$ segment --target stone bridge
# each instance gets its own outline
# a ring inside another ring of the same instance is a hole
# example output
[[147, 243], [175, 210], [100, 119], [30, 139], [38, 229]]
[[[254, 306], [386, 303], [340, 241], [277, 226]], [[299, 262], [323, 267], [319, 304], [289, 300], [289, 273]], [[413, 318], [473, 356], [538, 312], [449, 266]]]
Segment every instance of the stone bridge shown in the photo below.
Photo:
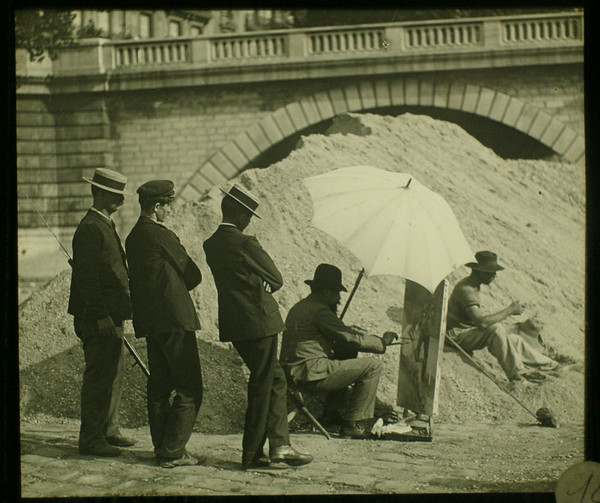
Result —
[[[66, 242], [90, 202], [89, 187], [80, 179], [99, 167], [115, 168], [130, 177], [132, 189], [149, 178], [172, 178], [179, 187], [181, 199], [197, 198], [213, 185], [228, 180], [249, 167], [263, 167], [287, 155], [301, 135], [325, 130], [335, 116], [346, 112], [423, 113], [455, 122], [499, 152], [522, 142], [522, 149], [505, 153], [510, 157], [554, 154], [569, 162], [583, 162], [585, 157], [583, 100], [583, 13], [564, 13], [286, 30], [200, 37], [137, 41], [83, 40], [78, 47], [63, 51], [57, 60], [33, 64], [17, 53], [17, 162], [20, 246], [29, 239], [39, 250], [47, 232], [25, 196], [29, 197]], [[135, 198], [130, 198], [118, 216], [123, 234], [133, 225], [138, 211]], [[492, 143], [506, 137], [506, 145]]]

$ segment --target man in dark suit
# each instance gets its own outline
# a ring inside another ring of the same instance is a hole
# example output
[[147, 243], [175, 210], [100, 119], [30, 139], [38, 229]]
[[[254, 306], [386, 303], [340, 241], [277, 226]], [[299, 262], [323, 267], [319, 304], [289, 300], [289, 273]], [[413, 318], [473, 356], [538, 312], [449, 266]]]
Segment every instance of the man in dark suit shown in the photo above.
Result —
[[373, 418], [377, 388], [382, 370], [381, 362], [374, 358], [356, 358], [336, 360], [336, 347], [346, 352], [350, 350], [372, 353], [385, 353], [387, 346], [399, 336], [394, 332], [385, 332], [382, 338], [364, 333], [355, 327], [346, 326], [336, 313], [340, 300], [340, 291], [348, 291], [342, 284], [342, 274], [339, 268], [329, 264], [320, 264], [315, 271], [313, 279], [304, 281], [311, 287], [311, 294], [294, 305], [290, 310], [286, 319], [286, 330], [283, 335], [281, 351], [281, 364], [291, 378], [309, 390], [328, 393], [326, 407], [330, 415], [345, 400], [348, 386], [353, 386], [342, 419], [341, 437], [364, 438], [366, 434], [357, 421]]
[[121, 435], [118, 418], [118, 408], [122, 391], [124, 350], [123, 337], [123, 321], [131, 317], [127, 266], [124, 252], [111, 215], [119, 209], [123, 202], [126, 177], [112, 170], [97, 168], [92, 179], [83, 178], [92, 185], [93, 205], [79, 224], [73, 238], [72, 276], [68, 309], [68, 313], [74, 316], [74, 332], [82, 340], [86, 367], [84, 372], [81, 396], [81, 423], [79, 439], [79, 453], [101, 456], [116, 456], [121, 453], [117, 446], [128, 447], [136, 442]]
[[[290, 444], [287, 419], [287, 386], [285, 377], [277, 358], [277, 334], [285, 328], [277, 304], [271, 294], [281, 288], [283, 282], [281, 274], [270, 257], [255, 237], [243, 234], [253, 215], [260, 217], [255, 211], [259, 204], [255, 197], [236, 184], [225, 195], [221, 204], [223, 221], [213, 235], [203, 243], [206, 257], [214, 278], [218, 293], [219, 332], [221, 341], [231, 341], [250, 371], [248, 386], [248, 402], [243, 440], [242, 465], [244, 469], [267, 466], [272, 462], [282, 462], [295, 466], [311, 463], [312, 456], [298, 452]], [[270, 458], [265, 455], [263, 449], [267, 437], [269, 438]]]
[[[201, 328], [189, 291], [201, 283], [201, 271], [187, 253], [176, 234], [162, 224], [169, 211], [174, 194], [174, 183], [168, 180], [153, 180], [142, 185], [137, 189], [141, 211], [139, 219], [126, 240], [126, 248], [130, 271], [130, 282], [134, 330], [137, 337], [146, 337], [150, 375], [147, 385], [147, 401], [150, 431], [157, 460], [163, 468], [198, 464], [205, 461], [189, 454], [185, 448], [193, 429], [203, 396], [203, 384], [195, 331]], [[175, 395], [170, 404], [170, 397], [174, 389]]]

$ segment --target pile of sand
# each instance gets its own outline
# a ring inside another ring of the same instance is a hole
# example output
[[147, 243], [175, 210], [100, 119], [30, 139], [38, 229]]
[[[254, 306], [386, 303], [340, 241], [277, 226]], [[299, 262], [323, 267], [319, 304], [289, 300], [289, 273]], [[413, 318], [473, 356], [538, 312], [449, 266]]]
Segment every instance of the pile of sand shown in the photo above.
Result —
[[[482, 293], [485, 311], [496, 311], [518, 298], [529, 307], [516, 321], [535, 315], [543, 327], [542, 334], [551, 355], [564, 362], [582, 362], [584, 343], [584, 276], [585, 183], [583, 166], [541, 161], [504, 161], [456, 125], [409, 113], [398, 117], [348, 114], [334, 124], [328, 134], [304, 137], [295, 151], [282, 161], [263, 170], [245, 171], [237, 180], [261, 199], [262, 220], [254, 219], [246, 232], [255, 235], [283, 273], [284, 287], [275, 294], [284, 315], [291, 306], [309, 292], [303, 281], [311, 277], [317, 264], [329, 261], [342, 269], [346, 285], [351, 287], [361, 266], [355, 257], [328, 235], [309, 226], [313, 204], [301, 179], [340, 167], [361, 164], [414, 175], [423, 184], [442, 195], [452, 207], [473, 250], [488, 249], [496, 251], [506, 268]], [[78, 397], [83, 355], [73, 333], [71, 319], [65, 314], [69, 272], [52, 280], [45, 289], [36, 293], [20, 308], [20, 355], [23, 414], [41, 412], [78, 418]], [[203, 329], [198, 334], [206, 391], [197, 426], [202, 431], [241, 431], [245, 394], [244, 369], [234, 350], [218, 341], [216, 291], [201, 245], [220, 222], [220, 191], [215, 186], [203, 201], [185, 203], [175, 210], [167, 224], [177, 233], [204, 273], [203, 283], [192, 292]], [[454, 352], [443, 353], [438, 421], [495, 420], [529, 420], [523, 410]], [[364, 279], [344, 320], [380, 335], [387, 329], [399, 332], [405, 280], [387, 275]], [[557, 413], [562, 422], [583, 423], [583, 374], [568, 370], [538, 386], [517, 389], [515, 393], [535, 411], [543, 403]], [[123, 424], [136, 426], [145, 422], [144, 378], [138, 370], [127, 371], [128, 390], [123, 397]], [[399, 345], [380, 356], [385, 366], [378, 397], [388, 403], [395, 403]], [[502, 380], [498, 364], [483, 350], [476, 356]], [[451, 284], [469, 272], [462, 267], [449, 277]], [[144, 340], [135, 343], [145, 357]]]

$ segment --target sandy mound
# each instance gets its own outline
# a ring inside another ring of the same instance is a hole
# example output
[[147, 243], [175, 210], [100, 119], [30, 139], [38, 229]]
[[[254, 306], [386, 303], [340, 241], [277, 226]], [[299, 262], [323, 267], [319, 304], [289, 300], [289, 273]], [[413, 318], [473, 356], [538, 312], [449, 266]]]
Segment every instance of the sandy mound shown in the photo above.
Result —
[[[351, 286], [361, 266], [355, 258], [331, 237], [309, 226], [313, 204], [301, 179], [340, 167], [361, 164], [413, 174], [420, 182], [444, 196], [454, 211], [473, 250], [495, 249], [506, 268], [483, 294], [484, 308], [489, 311], [498, 310], [517, 298], [530, 307], [518, 321], [535, 314], [543, 326], [542, 334], [552, 356], [567, 362], [582, 361], [584, 344], [584, 278], [585, 183], [583, 166], [537, 161], [505, 161], [454, 124], [409, 114], [397, 117], [349, 114], [333, 125], [329, 135], [306, 136], [287, 158], [267, 169], [246, 171], [237, 180], [260, 197], [262, 221], [255, 218], [246, 232], [255, 234], [283, 273], [285, 285], [276, 295], [284, 313], [309, 291], [304, 282], [320, 262], [334, 263], [342, 269], [346, 286]], [[24, 413], [49, 412], [76, 417], [82, 357], [66, 309], [69, 273], [58, 276], [44, 290], [33, 295], [21, 308], [20, 357]], [[216, 290], [202, 250], [202, 242], [213, 232], [220, 220], [219, 203], [221, 195], [216, 186], [204, 200], [183, 204], [174, 211], [169, 223], [202, 269], [204, 280], [193, 294], [203, 329], [199, 333], [200, 355], [207, 386], [198, 426], [203, 431], [240, 430], [245, 389], [240, 361], [234, 350], [218, 342]], [[444, 352], [438, 421], [493, 420], [527, 420], [527, 413], [454, 352]], [[380, 334], [385, 330], [399, 331], [405, 281], [398, 277], [376, 276], [363, 281], [344, 320]], [[562, 422], [583, 422], [583, 377], [580, 372], [567, 371], [536, 388], [515, 391], [533, 410], [545, 403], [558, 414]], [[127, 376], [130, 393], [124, 395], [123, 411], [124, 425], [145, 422], [144, 378], [138, 370], [130, 370]], [[394, 404], [399, 346], [380, 357], [386, 366], [378, 397]], [[502, 379], [498, 364], [483, 351], [476, 356]], [[449, 277], [451, 284], [469, 272], [462, 267]], [[144, 341], [135, 342], [145, 357]], [[59, 365], [48, 364], [58, 357], [65, 360]], [[56, 396], [64, 397], [65, 407], [57, 403]], [[43, 381], [54, 383], [48, 389]]]

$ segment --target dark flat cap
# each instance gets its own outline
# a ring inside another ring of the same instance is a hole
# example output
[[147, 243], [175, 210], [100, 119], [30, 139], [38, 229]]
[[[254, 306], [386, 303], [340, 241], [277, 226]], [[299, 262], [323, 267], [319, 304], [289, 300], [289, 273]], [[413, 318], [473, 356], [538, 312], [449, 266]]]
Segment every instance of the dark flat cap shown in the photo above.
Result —
[[169, 180], [152, 180], [145, 183], [138, 187], [137, 192], [141, 198], [147, 198], [145, 199], [155, 198], [170, 197], [174, 195], [174, 183]]

